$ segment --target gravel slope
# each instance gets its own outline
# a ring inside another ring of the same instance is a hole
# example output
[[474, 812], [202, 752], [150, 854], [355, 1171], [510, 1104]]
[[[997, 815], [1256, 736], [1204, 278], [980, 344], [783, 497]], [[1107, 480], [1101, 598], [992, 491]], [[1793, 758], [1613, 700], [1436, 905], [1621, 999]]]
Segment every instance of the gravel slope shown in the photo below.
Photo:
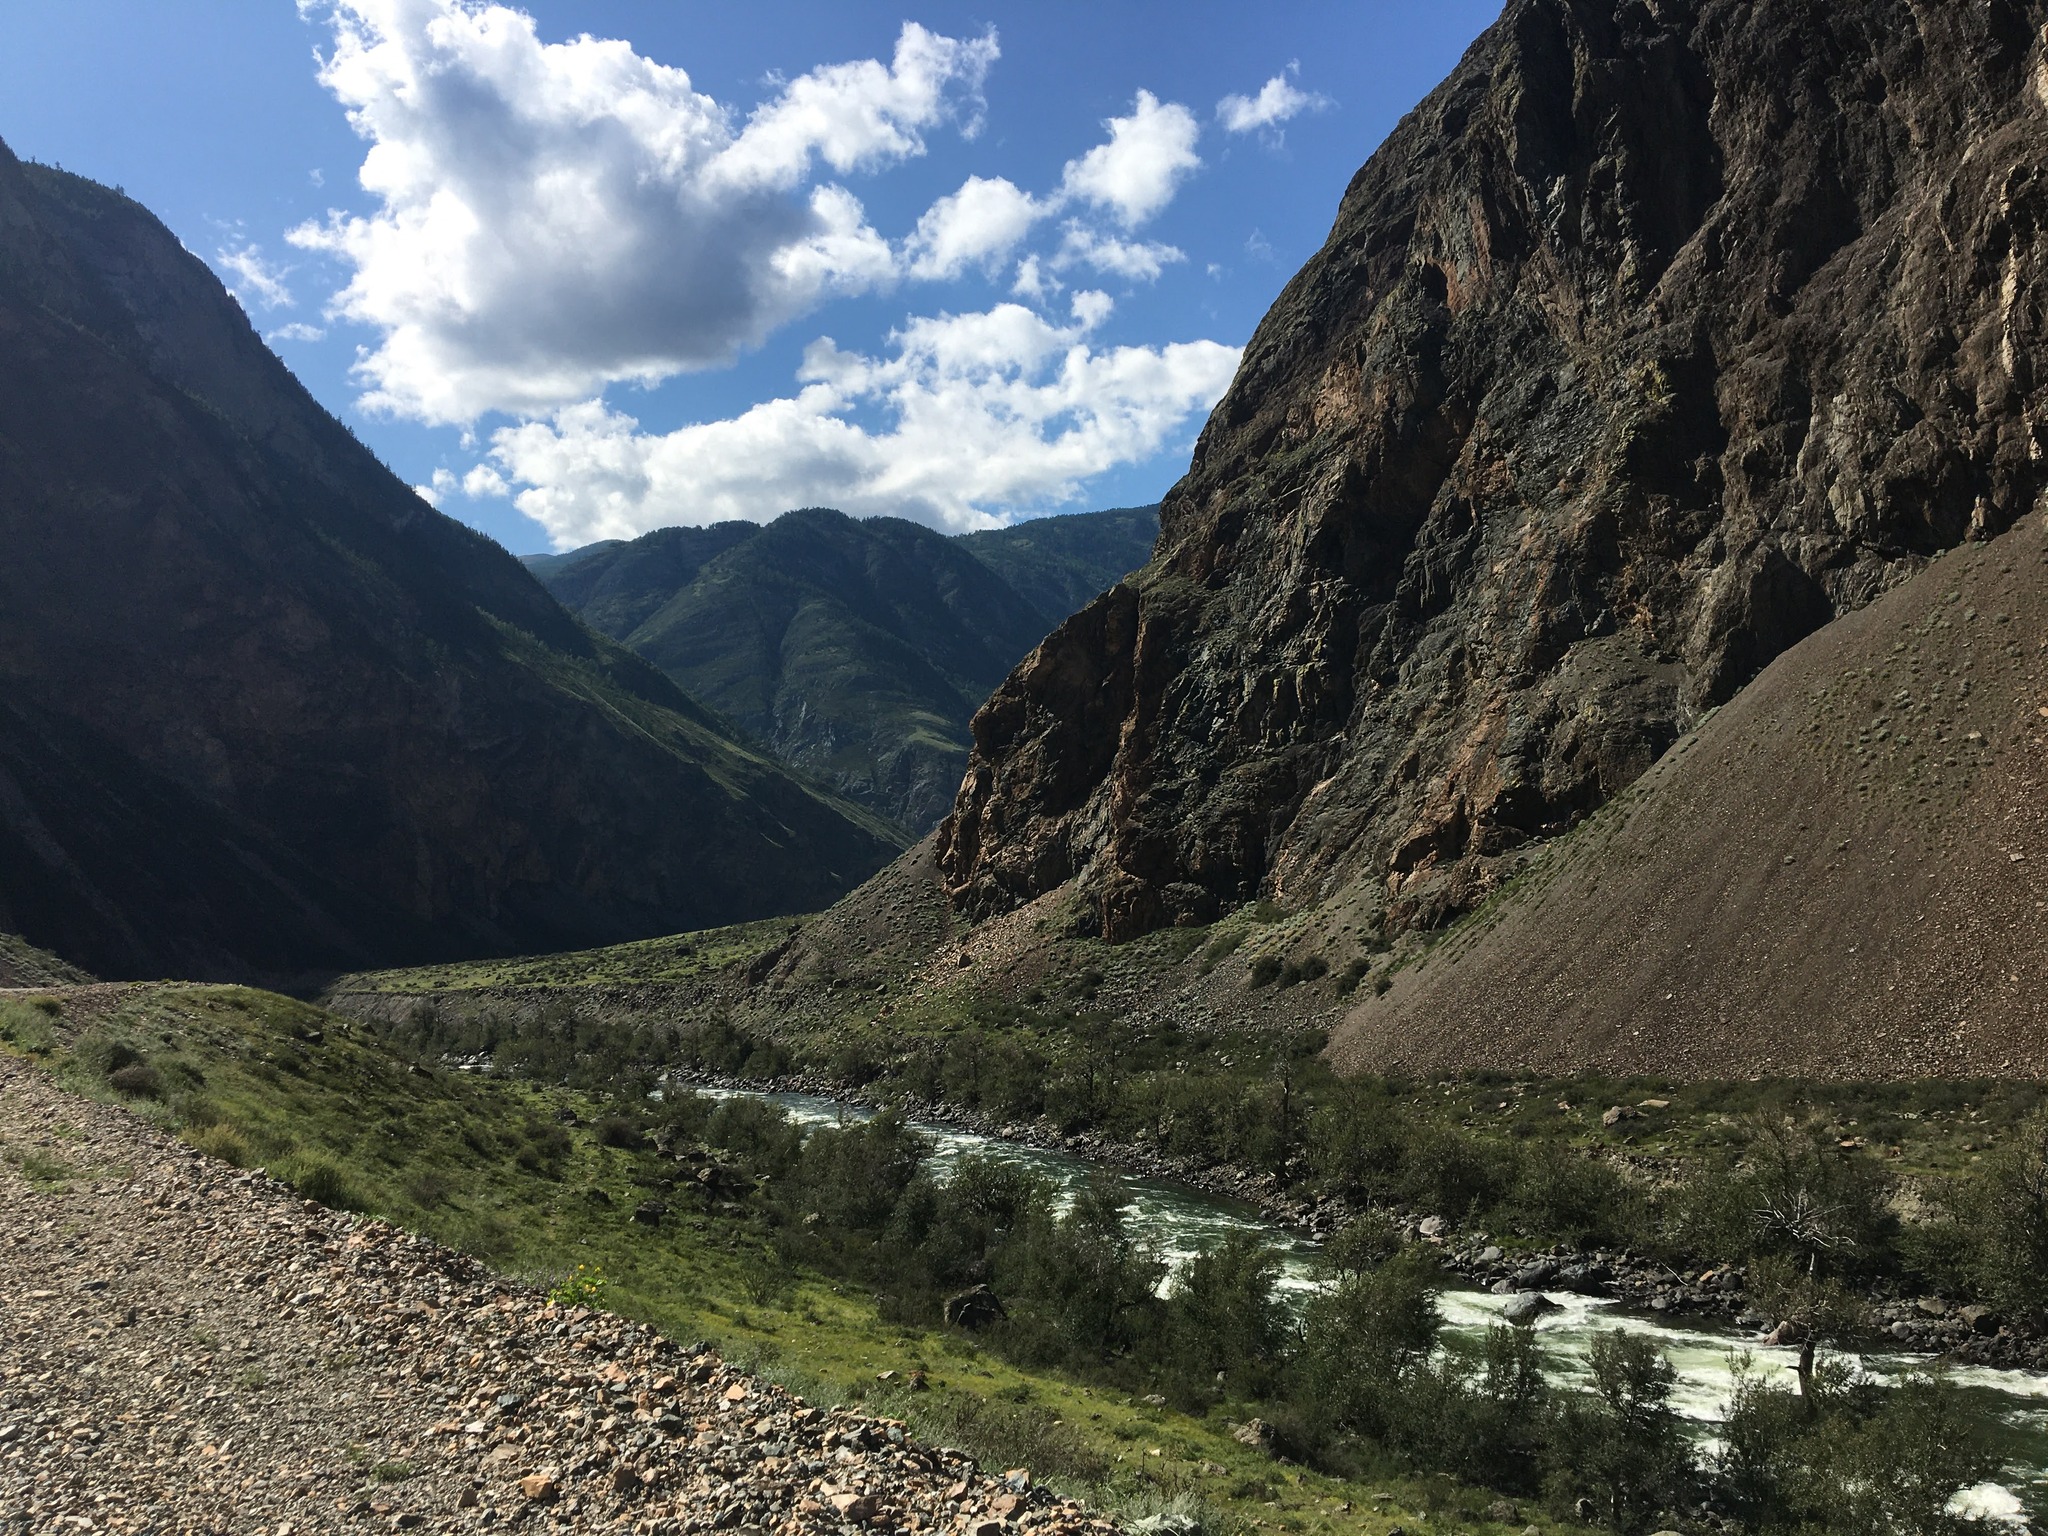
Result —
[[893, 1423], [815, 1407], [716, 1358], [606, 1314], [560, 1308], [466, 1257], [388, 1226], [312, 1206], [272, 1180], [207, 1159], [122, 1111], [68, 1095], [24, 1062], [0, 1056], [0, 1533], [71, 1531], [297, 1533], [375, 1529], [687, 1532], [703, 1530], [1105, 1533], [1112, 1524], [1030, 1485], [1027, 1473], [981, 1476], [962, 1454], [919, 1445]]
[[1559, 846], [1514, 890], [1396, 978], [1386, 996], [1363, 998], [1336, 1034], [1330, 1054], [1344, 1071], [1417, 1072], [1456, 1067], [1659, 1072], [1697, 1078], [1795, 1073], [1840, 1078], [1970, 1075], [2048, 1076], [2048, 776], [2048, 521], [2037, 513], [1999, 538], [1952, 552], [1880, 600], [1808, 637], [1675, 748], [1620, 801]]

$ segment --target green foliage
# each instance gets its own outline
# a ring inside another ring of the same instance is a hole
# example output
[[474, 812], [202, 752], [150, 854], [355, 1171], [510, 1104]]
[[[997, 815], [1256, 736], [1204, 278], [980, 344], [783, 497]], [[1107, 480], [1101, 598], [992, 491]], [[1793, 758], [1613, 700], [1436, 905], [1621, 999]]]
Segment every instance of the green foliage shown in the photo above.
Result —
[[1716, 1486], [1745, 1531], [1813, 1536], [1940, 1536], [1972, 1527], [1947, 1509], [1955, 1491], [1994, 1476], [1998, 1460], [1974, 1429], [1955, 1386], [1936, 1374], [1916, 1373], [1889, 1387], [1857, 1376], [1838, 1361], [1823, 1361], [1815, 1372], [1811, 1399], [1776, 1387], [1745, 1360], [1739, 1366], [1715, 1462]]
[[2048, 1110], [2036, 1112], [2019, 1126], [2009, 1143], [1987, 1159], [1978, 1178], [1960, 1186], [1949, 1198], [1948, 1221], [1943, 1232], [1954, 1268], [1965, 1282], [2014, 1315], [2037, 1321], [2048, 1319]]
[[1560, 1510], [1571, 1510], [1581, 1498], [1589, 1499], [1600, 1518], [1620, 1533], [1647, 1531], [1664, 1510], [1679, 1506], [1691, 1496], [1696, 1478], [1688, 1438], [1669, 1401], [1677, 1374], [1660, 1347], [1647, 1338], [1616, 1330], [1597, 1335], [1590, 1349], [1591, 1394], [1568, 1397], [1559, 1403], [1544, 1453], [1545, 1487]]
[[1243, 1399], [1271, 1396], [1281, 1375], [1289, 1329], [1274, 1289], [1281, 1268], [1278, 1252], [1260, 1236], [1249, 1232], [1233, 1232], [1217, 1246], [1192, 1258], [1174, 1278], [1164, 1311], [1163, 1366], [1181, 1401], [1198, 1402], [1218, 1386]]
[[602, 1305], [604, 1295], [612, 1283], [605, 1273], [601, 1264], [580, 1263], [548, 1289], [548, 1299], [559, 1306], [594, 1308]]
[[0, 1044], [23, 1055], [40, 1057], [50, 1055], [57, 1045], [57, 1036], [50, 1014], [30, 1002], [0, 998]]
[[337, 1210], [362, 1209], [364, 1199], [352, 1186], [343, 1171], [330, 1159], [316, 1153], [292, 1152], [271, 1165], [268, 1171], [307, 1199]]

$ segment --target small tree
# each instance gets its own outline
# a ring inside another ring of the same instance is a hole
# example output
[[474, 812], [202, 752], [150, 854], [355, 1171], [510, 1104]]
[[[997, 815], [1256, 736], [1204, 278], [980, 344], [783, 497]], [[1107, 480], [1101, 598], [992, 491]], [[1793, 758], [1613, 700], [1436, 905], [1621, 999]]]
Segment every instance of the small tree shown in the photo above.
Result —
[[1589, 1350], [1593, 1390], [1559, 1403], [1546, 1449], [1546, 1485], [1556, 1503], [1568, 1509], [1587, 1497], [1614, 1529], [1630, 1534], [1647, 1528], [1662, 1510], [1685, 1499], [1695, 1476], [1689, 1447], [1681, 1422], [1669, 1403], [1677, 1375], [1664, 1351], [1650, 1339], [1616, 1330], [1596, 1335]]
[[1286, 1319], [1274, 1296], [1281, 1262], [1275, 1249], [1255, 1232], [1233, 1232], [1219, 1245], [1194, 1257], [1176, 1277], [1165, 1308], [1166, 1359], [1179, 1396], [1192, 1400], [1220, 1375], [1232, 1390], [1245, 1397], [1265, 1396], [1274, 1386], [1286, 1341]]

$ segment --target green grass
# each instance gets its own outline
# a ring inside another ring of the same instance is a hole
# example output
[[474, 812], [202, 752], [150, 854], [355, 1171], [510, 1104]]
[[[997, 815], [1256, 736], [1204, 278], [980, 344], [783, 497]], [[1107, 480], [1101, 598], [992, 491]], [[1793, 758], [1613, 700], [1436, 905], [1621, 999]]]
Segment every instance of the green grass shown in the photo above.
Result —
[[627, 983], [667, 983], [697, 980], [753, 959], [788, 937], [792, 923], [788, 918], [769, 920], [570, 953], [446, 964], [345, 976], [333, 983], [333, 992], [462, 992], [488, 988], [553, 987], [583, 989]]
[[[574, 1092], [425, 1067], [390, 1052], [366, 1027], [292, 999], [238, 987], [133, 987], [113, 1014], [80, 1039], [65, 1034], [43, 1057], [68, 1086], [113, 1100], [99, 1072], [134, 1053], [160, 1074], [167, 1097], [146, 1107], [198, 1147], [267, 1169], [308, 1192], [390, 1219], [547, 1287], [562, 1284], [581, 1263], [603, 1272], [603, 1305], [685, 1340], [710, 1339], [731, 1357], [824, 1403], [862, 1401], [997, 1466], [1029, 1465], [1043, 1480], [1137, 1514], [1198, 1500], [1230, 1523], [1302, 1532], [1379, 1533], [1413, 1518], [1432, 1496], [1422, 1484], [1396, 1477], [1370, 1488], [1275, 1463], [1232, 1439], [1222, 1406], [1201, 1418], [1146, 1404], [1116, 1391], [1009, 1364], [961, 1333], [885, 1323], [873, 1297], [800, 1270], [763, 1284], [759, 1260], [768, 1232], [743, 1208], [714, 1205], [688, 1185], [659, 1187], [675, 1166], [652, 1154], [602, 1144], [596, 1130], [604, 1106]], [[46, 1154], [10, 1152], [10, 1161], [48, 1183], [71, 1172]], [[671, 1214], [654, 1229], [630, 1220], [635, 1205], [657, 1192]], [[905, 1387], [911, 1370], [925, 1371], [928, 1391]], [[1466, 1502], [1475, 1515], [1491, 1497], [1474, 1492]]]

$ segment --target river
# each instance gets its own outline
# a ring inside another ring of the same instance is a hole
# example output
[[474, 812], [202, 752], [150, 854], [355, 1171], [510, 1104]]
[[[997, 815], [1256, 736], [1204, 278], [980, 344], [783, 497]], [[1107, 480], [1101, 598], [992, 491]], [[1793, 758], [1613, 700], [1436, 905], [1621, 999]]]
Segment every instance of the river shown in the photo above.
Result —
[[[1619, 1328], [1655, 1338], [1665, 1349], [1679, 1376], [1673, 1406], [1709, 1437], [1725, 1406], [1737, 1357], [1745, 1352], [1757, 1368], [1792, 1370], [1797, 1351], [1764, 1346], [1752, 1335], [1718, 1320], [1672, 1321], [1657, 1314], [1625, 1310], [1612, 1301], [1548, 1292], [1560, 1308], [1535, 1322], [1537, 1337], [1555, 1380], [1584, 1381], [1588, 1349], [1596, 1332]], [[2048, 1530], [2048, 1374], [1959, 1366], [1948, 1372], [1985, 1423], [2006, 1463], [2000, 1481], [1968, 1490], [1957, 1507], [1995, 1522], [2003, 1531]], [[1282, 1253], [1281, 1291], [1302, 1295], [1316, 1288], [1313, 1246], [1263, 1218], [1256, 1208], [1175, 1183], [1108, 1168], [1126, 1193], [1126, 1219], [1174, 1267], [1235, 1231], [1254, 1231], [1268, 1238]], [[935, 1144], [931, 1167], [942, 1181], [950, 1165], [969, 1152], [1027, 1167], [1069, 1196], [1104, 1165], [1062, 1150], [1030, 1146], [936, 1123], [912, 1122]], [[725, 1089], [697, 1089], [709, 1097], [753, 1097], [775, 1104], [799, 1125], [831, 1125], [868, 1118], [875, 1111], [820, 1096]], [[1451, 1290], [1441, 1298], [1447, 1333], [1472, 1340], [1496, 1323], [1507, 1298], [1472, 1290]], [[1876, 1351], [1860, 1356], [1860, 1368], [1876, 1376], [1895, 1375], [1926, 1363], [1923, 1357]]]

